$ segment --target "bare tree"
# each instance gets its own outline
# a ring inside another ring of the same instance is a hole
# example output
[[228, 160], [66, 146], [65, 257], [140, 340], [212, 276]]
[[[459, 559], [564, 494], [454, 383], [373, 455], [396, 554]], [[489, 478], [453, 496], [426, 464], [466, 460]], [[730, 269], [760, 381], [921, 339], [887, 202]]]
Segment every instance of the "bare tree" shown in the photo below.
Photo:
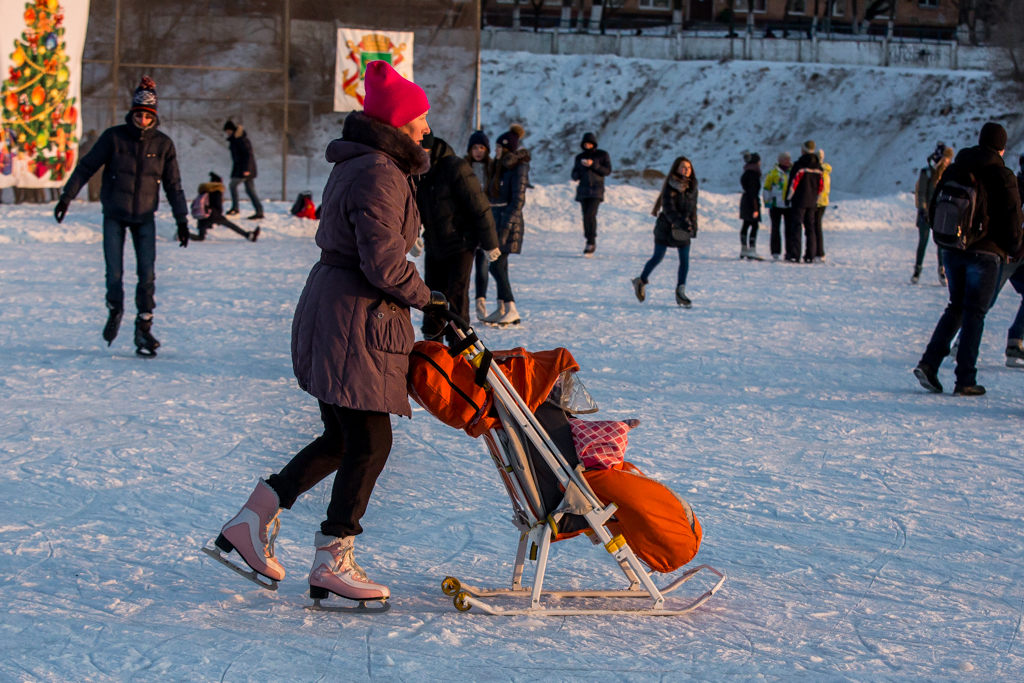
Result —
[[1005, 0], [1001, 4], [998, 20], [994, 21], [991, 27], [991, 44], [999, 50], [999, 62], [996, 66], [996, 71], [1014, 81], [1020, 83], [1024, 83], [1024, 0]]

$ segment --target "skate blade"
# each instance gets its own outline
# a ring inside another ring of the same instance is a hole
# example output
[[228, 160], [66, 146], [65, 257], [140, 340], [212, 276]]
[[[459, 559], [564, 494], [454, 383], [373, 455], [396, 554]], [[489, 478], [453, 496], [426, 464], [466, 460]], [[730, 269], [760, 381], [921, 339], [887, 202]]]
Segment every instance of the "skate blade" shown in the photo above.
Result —
[[[369, 615], [386, 613], [390, 610], [391, 606], [387, 599], [375, 600], [358, 600], [358, 605], [354, 606], [336, 605], [323, 605], [320, 599], [313, 599], [313, 605], [304, 606], [306, 610], [320, 612], [351, 613]], [[376, 607], [367, 607], [368, 603], [380, 605]]]
[[278, 582], [263, 576], [251, 568], [246, 569], [230, 561], [225, 554], [215, 548], [211, 549], [207, 547], [204, 547], [200, 550], [218, 562], [227, 567], [246, 579], [267, 590], [274, 591], [278, 590]]

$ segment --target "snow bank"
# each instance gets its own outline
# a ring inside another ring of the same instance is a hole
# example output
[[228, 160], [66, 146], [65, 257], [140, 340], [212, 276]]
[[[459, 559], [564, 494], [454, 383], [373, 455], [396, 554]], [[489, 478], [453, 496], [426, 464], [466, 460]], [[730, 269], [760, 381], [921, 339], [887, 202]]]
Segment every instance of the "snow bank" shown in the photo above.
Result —
[[[92, 243], [102, 241], [102, 219], [100, 204], [75, 201], [63, 224], [56, 224], [52, 214], [52, 205], [0, 205], [0, 244], [43, 243]], [[912, 226], [914, 211], [912, 194], [904, 194], [875, 199], [845, 199], [834, 202], [826, 220], [829, 230], [876, 230]], [[528, 232], [576, 233], [582, 231], [579, 205], [575, 200], [575, 184], [566, 183], [555, 185], [538, 185], [529, 191], [524, 213]], [[606, 202], [598, 215], [601, 232], [646, 232], [652, 230], [654, 221], [650, 211], [658, 194], [657, 190], [623, 184], [608, 187]], [[738, 230], [739, 193], [725, 194], [701, 191], [699, 209], [700, 231], [727, 232]], [[258, 222], [262, 229], [260, 239], [312, 238], [319, 221], [295, 218], [288, 212], [290, 204], [282, 202], [265, 202], [264, 207], [266, 218]], [[170, 241], [177, 239], [173, 218], [168, 210], [158, 213], [158, 237]], [[243, 239], [225, 228], [215, 228], [210, 239], [227, 241]], [[243, 218], [235, 221], [248, 230], [255, 224]], [[243, 217], [250, 208], [243, 202]], [[195, 222], [190, 220], [191, 228], [195, 232]]]
[[551, 183], [567, 181], [582, 133], [594, 130], [617, 168], [616, 179], [641, 183], [644, 170], [665, 173], [676, 155], [688, 155], [707, 190], [738, 191], [744, 149], [761, 153], [766, 169], [782, 150], [798, 155], [801, 142], [814, 138], [834, 167], [833, 189], [864, 196], [884, 196], [913, 189], [917, 171], [938, 140], [959, 147], [975, 144], [978, 130], [987, 119], [1003, 122], [1011, 136], [1007, 159], [1015, 159], [1024, 144], [1024, 128], [1016, 95], [989, 73], [753, 62], [674, 62], [624, 58], [608, 55], [542, 55], [488, 51], [483, 58], [483, 118], [487, 132], [498, 135], [512, 121], [523, 122], [529, 134], [525, 142], [533, 154], [532, 176], [535, 182]]

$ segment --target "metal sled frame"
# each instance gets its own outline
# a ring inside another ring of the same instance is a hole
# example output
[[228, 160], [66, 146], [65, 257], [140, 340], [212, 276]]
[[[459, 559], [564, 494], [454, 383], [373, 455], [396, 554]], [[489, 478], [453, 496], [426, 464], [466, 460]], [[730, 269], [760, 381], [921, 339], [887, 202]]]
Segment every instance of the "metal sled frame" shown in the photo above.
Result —
[[[606, 524], [618, 508], [614, 503], [604, 506], [582, 475], [582, 470], [573, 469], [497, 364], [490, 364], [486, 377], [505, 430], [493, 429], [484, 437], [516, 514], [511, 522], [521, 531], [510, 588], [487, 589], [464, 585], [455, 577], [446, 577], [442, 583], [442, 592], [453, 597], [454, 606], [461, 612], [476, 607], [490, 615], [545, 615], [552, 616], [629, 614], [643, 616], [678, 616], [692, 611], [710, 599], [724, 584], [727, 575], [707, 565], [701, 565], [685, 572], [660, 590], [621, 534], [613, 536]], [[557, 514], [568, 505], [570, 497], [590, 508], [583, 515], [590, 528], [584, 532], [594, 544], [602, 544], [624, 573], [629, 588], [622, 590], [547, 591], [543, 589], [551, 542], [557, 533]], [[522, 453], [518, 430], [530, 440], [565, 492], [565, 499], [559, 509], [541, 519], [535, 506], [536, 496], [532, 475], [515, 454]], [[693, 578], [704, 569], [717, 578], [713, 586], [695, 599], [680, 607], [666, 607], [665, 596]], [[604, 609], [570, 608], [541, 601], [543, 596], [559, 600], [569, 598], [628, 598], [650, 600], [647, 606]], [[449, 311], [443, 311], [459, 339], [476, 337], [468, 324]], [[482, 598], [529, 598], [529, 606], [517, 609], [501, 609]], [[478, 368], [485, 357], [486, 348], [477, 338], [464, 352]], [[524, 588], [522, 578], [528, 550], [537, 563], [532, 588]]]

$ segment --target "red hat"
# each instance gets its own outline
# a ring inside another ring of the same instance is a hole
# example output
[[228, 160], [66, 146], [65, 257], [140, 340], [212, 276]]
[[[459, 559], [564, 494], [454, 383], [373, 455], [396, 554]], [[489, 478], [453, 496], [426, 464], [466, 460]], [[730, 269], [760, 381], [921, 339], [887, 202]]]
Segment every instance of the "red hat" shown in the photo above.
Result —
[[364, 82], [365, 89], [364, 114], [397, 128], [406, 125], [429, 110], [429, 102], [423, 89], [403, 77], [384, 60], [369, 61], [365, 71]]

